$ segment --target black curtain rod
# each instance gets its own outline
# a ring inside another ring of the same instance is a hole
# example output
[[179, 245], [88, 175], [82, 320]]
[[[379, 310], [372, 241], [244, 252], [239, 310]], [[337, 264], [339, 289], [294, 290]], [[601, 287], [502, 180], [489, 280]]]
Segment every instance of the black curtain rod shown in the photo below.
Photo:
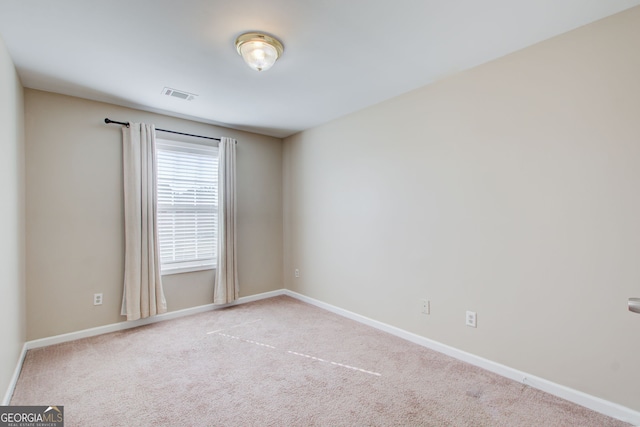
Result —
[[[175, 131], [157, 128], [156, 127], [156, 131], [158, 131], [182, 135], [194, 137], [206, 139], [220, 141], [220, 138], [216, 138], [212, 137], [198, 135], [186, 133]], [[108, 124], [114, 123], [112, 124], [119, 124], [124, 126], [129, 127], [129, 122], [125, 122], [115, 121], [105, 117], [104, 122]]]

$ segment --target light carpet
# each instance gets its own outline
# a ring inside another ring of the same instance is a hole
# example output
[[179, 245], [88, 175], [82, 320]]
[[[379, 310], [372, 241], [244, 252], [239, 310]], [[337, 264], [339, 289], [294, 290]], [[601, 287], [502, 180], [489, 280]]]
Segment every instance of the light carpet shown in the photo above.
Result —
[[29, 350], [12, 399], [11, 405], [64, 405], [65, 426], [461, 426], [623, 426], [627, 424], [356, 322], [285, 296], [251, 303], [38, 349]]

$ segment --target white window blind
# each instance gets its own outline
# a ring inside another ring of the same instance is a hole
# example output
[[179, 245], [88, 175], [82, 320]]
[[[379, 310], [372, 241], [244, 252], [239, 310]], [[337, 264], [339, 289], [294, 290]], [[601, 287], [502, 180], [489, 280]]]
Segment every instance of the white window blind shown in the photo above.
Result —
[[160, 260], [163, 273], [190, 271], [215, 267], [217, 253], [218, 151], [218, 147], [156, 139], [157, 155], [158, 227]]

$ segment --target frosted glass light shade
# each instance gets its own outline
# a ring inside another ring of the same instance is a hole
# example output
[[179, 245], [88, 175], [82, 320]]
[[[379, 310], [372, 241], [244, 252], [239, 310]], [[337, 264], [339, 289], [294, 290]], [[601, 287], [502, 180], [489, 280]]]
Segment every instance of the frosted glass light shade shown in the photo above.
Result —
[[254, 41], [256, 42], [248, 42], [242, 45], [240, 49], [241, 54], [245, 62], [252, 68], [258, 71], [268, 70], [274, 64], [278, 57], [276, 49], [272, 46], [262, 42]]
[[259, 71], [263, 71], [271, 68], [276, 61], [283, 53], [283, 46], [279, 41], [272, 37], [257, 33], [247, 33], [238, 37], [236, 41], [237, 52], [242, 56], [245, 62], [253, 69]]

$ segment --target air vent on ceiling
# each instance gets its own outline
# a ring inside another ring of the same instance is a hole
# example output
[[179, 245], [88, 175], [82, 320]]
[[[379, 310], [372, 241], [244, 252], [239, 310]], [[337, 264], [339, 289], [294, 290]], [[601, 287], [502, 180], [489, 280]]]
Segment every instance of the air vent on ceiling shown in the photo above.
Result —
[[198, 95], [166, 87], [165, 87], [162, 92], [165, 95], [170, 96], [189, 101], [193, 100]]

